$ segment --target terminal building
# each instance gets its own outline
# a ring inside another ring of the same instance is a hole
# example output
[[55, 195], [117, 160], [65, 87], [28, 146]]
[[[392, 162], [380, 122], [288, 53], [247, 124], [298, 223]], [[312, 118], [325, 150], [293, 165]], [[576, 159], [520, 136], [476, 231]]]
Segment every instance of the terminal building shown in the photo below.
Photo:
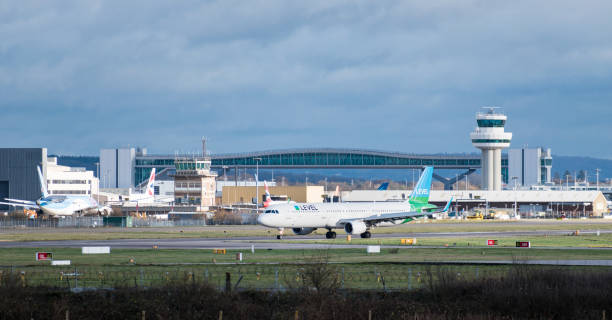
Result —
[[[607, 200], [601, 191], [571, 191], [514, 190], [495, 191], [479, 190], [430, 190], [430, 202], [442, 207], [453, 197], [453, 210], [460, 212], [467, 212], [479, 208], [483, 211], [489, 208], [515, 209], [524, 217], [547, 217], [551, 218], [570, 217], [574, 218], [585, 217], [601, 217], [608, 212]], [[404, 201], [410, 194], [412, 190], [388, 190], [384, 191], [372, 190], [341, 191], [341, 201], [348, 202], [361, 202]], [[329, 191], [328, 196], [333, 195]]]
[[[355, 149], [317, 148], [279, 150], [211, 155], [211, 170], [223, 170], [224, 177], [227, 169], [237, 171], [257, 168], [262, 169], [421, 169], [425, 166], [433, 166], [436, 170], [434, 178], [443, 183], [445, 190], [452, 190], [461, 179], [479, 170], [482, 178], [481, 188], [485, 190], [496, 191], [547, 183], [551, 182], [552, 160], [551, 149], [533, 148], [510, 149], [507, 155], [501, 151], [511, 146], [512, 133], [504, 131], [508, 117], [497, 108], [492, 107], [476, 114], [477, 127], [470, 135], [471, 141], [475, 147], [481, 150], [481, 155], [421, 155], [406, 153]], [[123, 188], [132, 187], [146, 181], [153, 167], [160, 173], [169, 170], [174, 170], [176, 155], [149, 155], [145, 148], [119, 148], [117, 149], [101, 149], [100, 154], [100, 173], [102, 187]], [[439, 172], [446, 169], [464, 171], [449, 179]], [[202, 154], [206, 154], [204, 140]]]
[[[425, 166], [434, 166], [437, 174], [441, 170], [462, 170], [463, 173], [451, 178], [445, 178], [438, 175], [434, 177], [443, 183], [446, 189], [450, 189], [464, 177], [481, 169], [481, 155], [421, 155], [406, 153], [356, 149], [328, 148], [310, 148], [306, 149], [296, 149], [261, 151], [233, 154], [211, 154], [211, 170], [219, 172], [230, 170], [252, 170], [259, 166], [259, 170], [284, 169], [421, 169]], [[129, 157], [124, 158], [124, 163], [105, 165], [101, 160], [100, 174], [101, 186], [106, 187], [109, 183], [122, 188], [135, 187], [148, 179], [151, 169], [155, 167], [158, 173], [175, 170], [175, 155], [149, 155], [135, 148], [130, 148], [135, 156], [133, 160]], [[502, 185], [513, 186], [513, 182], [508, 178], [509, 166], [509, 159], [506, 154], [502, 154], [500, 167]], [[128, 168], [121, 171], [133, 176], [127, 181], [134, 180], [135, 186], [126, 184], [122, 186], [109, 178], [118, 175], [117, 167]], [[549, 171], [552, 165], [552, 157], [547, 160]], [[529, 161], [524, 165], [532, 165]], [[257, 161], [253, 159], [262, 159]]]

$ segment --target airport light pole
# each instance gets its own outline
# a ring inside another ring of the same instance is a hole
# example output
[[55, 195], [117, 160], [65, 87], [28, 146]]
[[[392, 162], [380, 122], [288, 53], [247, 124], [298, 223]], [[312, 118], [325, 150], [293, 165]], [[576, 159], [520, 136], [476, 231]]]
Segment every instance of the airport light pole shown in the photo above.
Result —
[[223, 171], [224, 181], [227, 181], [226, 170], [227, 168], [228, 170], [228, 166], [224, 165], [225, 166], [222, 166]]
[[96, 164], [97, 171], [98, 185], [97, 195], [97, 199], [96, 199], [99, 205], [99, 200], [100, 184], [99, 167], [100, 163], [98, 162], [94, 163]]
[[256, 162], [256, 175], [255, 179], [256, 185], [256, 209], [259, 209], [259, 202], [258, 185], [258, 165], [261, 160], [262, 162], [262, 158], [256, 157], [257, 158], [253, 158]]
[[459, 183], [458, 174], [456, 174], [455, 183], [453, 184], [456, 184], [456, 188], [459, 189], [460, 187], [459, 188]]
[[[518, 217], [517, 216], [517, 197], [516, 192], [515, 192], [514, 196], [515, 199], [514, 204], [514, 218]], [[518, 177], [516, 176], [514, 176], [510, 179], [514, 180], [514, 192], [516, 189]]]

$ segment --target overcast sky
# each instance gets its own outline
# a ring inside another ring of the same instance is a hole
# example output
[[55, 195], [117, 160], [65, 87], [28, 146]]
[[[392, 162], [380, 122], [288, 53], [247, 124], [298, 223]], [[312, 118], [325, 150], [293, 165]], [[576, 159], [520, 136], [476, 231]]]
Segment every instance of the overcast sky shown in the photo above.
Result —
[[97, 155], [101, 147], [146, 146], [150, 153], [199, 152], [201, 136], [209, 137], [209, 151], [219, 153], [298, 147], [351, 147], [417, 153], [476, 152], [468, 136], [475, 126], [475, 114], [481, 106], [502, 106], [509, 117], [506, 128], [514, 134], [512, 146], [548, 146], [555, 154], [612, 157], [612, 1], [317, 1], [258, 0], [238, 1], [6, 1], [0, 2], [0, 147], [47, 147], [52, 154]]

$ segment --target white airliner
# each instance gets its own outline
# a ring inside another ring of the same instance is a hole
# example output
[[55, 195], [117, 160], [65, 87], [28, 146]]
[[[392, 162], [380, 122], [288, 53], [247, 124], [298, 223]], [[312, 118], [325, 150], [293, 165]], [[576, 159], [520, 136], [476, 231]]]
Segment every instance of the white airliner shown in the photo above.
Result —
[[448, 202], [444, 209], [439, 211], [433, 211], [438, 207], [428, 203], [433, 171], [433, 167], [426, 167], [423, 172], [409, 199], [403, 202], [338, 203], [306, 203], [280, 204], [270, 205], [258, 218], [258, 223], [271, 228], [278, 228], [281, 235], [276, 237], [280, 239], [284, 228], [291, 228], [296, 235], [306, 235], [319, 228], [327, 228], [326, 239], [336, 238], [336, 233], [332, 229], [344, 229], [347, 234], [353, 235], [358, 234], [363, 238], [371, 238], [370, 230], [372, 227], [396, 225], [406, 223], [423, 216], [430, 216], [435, 213], [447, 211], [452, 200]]
[[110, 208], [99, 206], [96, 200], [89, 196], [48, 195], [47, 187], [42, 175], [40, 167], [37, 167], [41, 190], [42, 195], [41, 198], [35, 201], [31, 201], [15, 199], [4, 199], [10, 202], [0, 202], [2, 204], [40, 210], [45, 214], [55, 217], [62, 217], [75, 215], [81, 215], [91, 213], [110, 214]]

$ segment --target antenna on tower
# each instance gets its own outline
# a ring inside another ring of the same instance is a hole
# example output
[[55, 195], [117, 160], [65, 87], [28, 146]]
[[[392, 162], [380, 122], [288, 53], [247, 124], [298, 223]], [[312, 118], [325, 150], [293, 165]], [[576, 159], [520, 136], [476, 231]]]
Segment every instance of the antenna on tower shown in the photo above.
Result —
[[207, 151], [206, 146], [207, 138], [203, 136], [202, 139], [202, 156], [205, 157], [207, 156]]

